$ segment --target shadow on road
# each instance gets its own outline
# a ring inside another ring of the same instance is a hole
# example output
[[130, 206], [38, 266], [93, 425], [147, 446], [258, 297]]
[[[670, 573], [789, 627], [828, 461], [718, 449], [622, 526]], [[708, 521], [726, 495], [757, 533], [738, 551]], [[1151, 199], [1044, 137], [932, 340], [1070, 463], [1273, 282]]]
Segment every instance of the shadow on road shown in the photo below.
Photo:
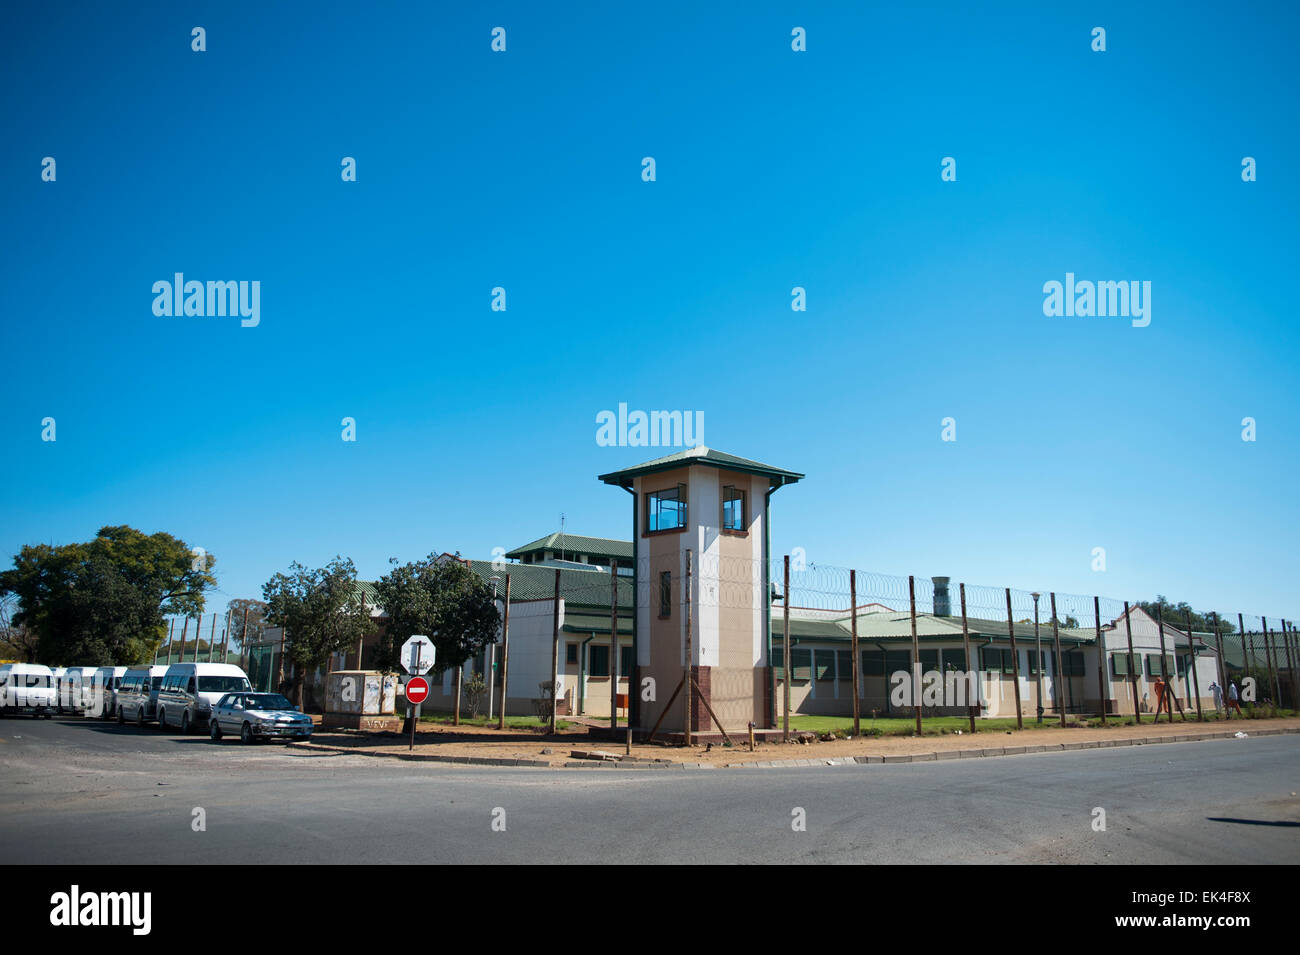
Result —
[[1260, 826], [1291, 827], [1300, 827], [1300, 822], [1288, 821], [1258, 820], [1227, 817], [1207, 817], [1208, 821]]

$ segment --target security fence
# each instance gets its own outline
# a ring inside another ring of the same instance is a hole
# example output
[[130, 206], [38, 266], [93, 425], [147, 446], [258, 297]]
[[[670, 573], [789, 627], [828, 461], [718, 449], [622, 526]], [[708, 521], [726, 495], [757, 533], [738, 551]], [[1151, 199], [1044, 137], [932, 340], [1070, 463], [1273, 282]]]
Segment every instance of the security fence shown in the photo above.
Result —
[[[567, 606], [565, 631], [589, 634], [581, 647], [598, 646], [596, 673], [605, 678], [616, 642], [620, 643], [618, 677], [684, 660], [691, 641], [690, 660], [713, 662], [681, 677], [681, 689], [705, 697], [715, 710], [700, 725], [725, 724], [750, 694], [761, 693], [769, 727], [899, 728], [897, 721], [909, 720], [917, 733], [939, 728], [1024, 725], [1027, 721], [1076, 725], [1143, 720], [1197, 720], [1270, 715], [1282, 708], [1298, 709], [1296, 670], [1300, 647], [1290, 620], [1194, 609], [1184, 604], [969, 584], [942, 577], [897, 576], [807, 563], [797, 556], [766, 561], [708, 551], [701, 557], [671, 548], [662, 555], [637, 556], [635, 575], [508, 565], [500, 572], [539, 578], [549, 588], [526, 599], [560, 596]], [[664, 654], [647, 646], [663, 634], [682, 645]], [[574, 664], [580, 687], [591, 657], [584, 652]], [[758, 653], [741, 660], [751, 634], [759, 634]], [[753, 671], [767, 685], [754, 690]]]

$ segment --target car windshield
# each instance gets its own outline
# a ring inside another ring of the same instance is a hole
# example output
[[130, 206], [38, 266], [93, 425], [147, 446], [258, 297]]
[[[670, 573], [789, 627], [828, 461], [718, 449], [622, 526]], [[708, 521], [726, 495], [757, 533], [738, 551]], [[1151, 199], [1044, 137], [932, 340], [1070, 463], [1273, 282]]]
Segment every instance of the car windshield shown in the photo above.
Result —
[[293, 705], [287, 698], [279, 694], [269, 693], [261, 693], [257, 694], [251, 694], [245, 697], [247, 709], [273, 710], [292, 709]]
[[198, 682], [198, 691], [218, 693], [241, 691], [251, 688], [246, 677], [234, 676], [200, 676]]
[[160, 676], [153, 676], [151, 683], [151, 688], [156, 690], [160, 688], [162, 683], [163, 678]]

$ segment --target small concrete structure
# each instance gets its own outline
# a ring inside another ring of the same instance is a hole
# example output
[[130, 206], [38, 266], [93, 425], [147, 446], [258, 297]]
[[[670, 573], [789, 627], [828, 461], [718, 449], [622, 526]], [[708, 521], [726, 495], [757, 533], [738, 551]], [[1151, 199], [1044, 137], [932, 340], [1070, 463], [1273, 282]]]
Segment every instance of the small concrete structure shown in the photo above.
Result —
[[322, 728], [346, 728], [376, 731], [399, 731], [402, 722], [396, 714], [397, 675], [368, 670], [332, 671], [327, 675], [325, 711], [322, 723]]

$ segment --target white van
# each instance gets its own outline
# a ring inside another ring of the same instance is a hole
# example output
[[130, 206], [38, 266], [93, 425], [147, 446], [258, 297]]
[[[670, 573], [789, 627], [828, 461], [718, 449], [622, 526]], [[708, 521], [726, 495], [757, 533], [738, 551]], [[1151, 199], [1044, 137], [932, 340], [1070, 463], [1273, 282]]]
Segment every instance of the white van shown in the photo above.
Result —
[[119, 724], [131, 720], [141, 727], [147, 722], [156, 719], [157, 698], [168, 666], [161, 664], [127, 669], [117, 690], [116, 714]]
[[102, 689], [103, 696], [102, 700], [103, 705], [96, 714], [105, 719], [111, 719], [116, 715], [117, 697], [117, 692], [123, 677], [127, 671], [127, 666], [104, 666], [96, 670], [95, 689], [97, 693]]
[[14, 663], [0, 665], [0, 716], [16, 715], [30, 710], [34, 717], [43, 716], [50, 719], [56, 703], [54, 676], [49, 667], [38, 664]]
[[52, 685], [55, 691], [55, 712], [61, 712], [58, 697], [58, 691], [67, 668], [60, 666], [51, 668], [52, 678], [53, 680]]
[[74, 713], [83, 713], [94, 710], [94, 678], [97, 671], [95, 667], [74, 667], [66, 667], [56, 685], [58, 696], [56, 706], [59, 712], [70, 711]]
[[196, 726], [206, 726], [213, 706], [224, 694], [251, 690], [251, 685], [244, 671], [236, 665], [215, 663], [176, 663], [168, 667], [158, 694], [157, 705], [157, 717], [160, 728], [177, 725], [183, 733], [189, 733]]

